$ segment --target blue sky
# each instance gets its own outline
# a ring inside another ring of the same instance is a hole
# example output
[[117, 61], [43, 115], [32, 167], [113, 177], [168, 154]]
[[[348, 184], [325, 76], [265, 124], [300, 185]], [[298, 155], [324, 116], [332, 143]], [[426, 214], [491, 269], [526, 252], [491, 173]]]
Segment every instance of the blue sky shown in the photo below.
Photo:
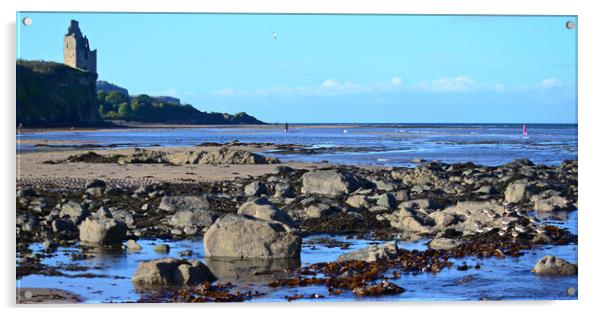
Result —
[[89, 38], [92, 49], [98, 49], [98, 78], [127, 88], [131, 94], [172, 95], [203, 110], [234, 113], [244, 111], [268, 122], [448, 122], [461, 123], [486, 122], [577, 123], [576, 70], [577, 29], [569, 30], [564, 25], [569, 20], [577, 22], [576, 17], [439, 16], [309, 15], [123, 14], [72, 13], [22, 13], [16, 18], [31, 17], [34, 24], [26, 27], [18, 23], [17, 57], [25, 59], [62, 61], [62, 40], [71, 19], [79, 20], [82, 31]]

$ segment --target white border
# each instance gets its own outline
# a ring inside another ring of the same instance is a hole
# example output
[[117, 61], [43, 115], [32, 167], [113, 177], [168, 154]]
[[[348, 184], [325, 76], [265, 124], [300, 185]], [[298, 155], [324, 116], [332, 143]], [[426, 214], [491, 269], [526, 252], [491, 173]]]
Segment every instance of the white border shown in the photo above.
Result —
[[194, 313], [228, 312], [278, 315], [294, 313], [304, 315], [323, 311], [328, 314], [342, 315], [346, 314], [417, 315], [433, 314], [490, 315], [553, 314], [576, 315], [601, 312], [595, 310], [596, 303], [601, 302], [600, 293], [600, 230], [602, 210], [596, 195], [600, 189], [601, 175], [599, 169], [601, 122], [600, 108], [601, 74], [600, 60], [602, 53], [600, 49], [601, 11], [596, 9], [596, 1], [522, 0], [439, 0], [406, 1], [382, 0], [371, 1], [361, 0], [298, 0], [294, 1], [274, 0], [223, 0], [219, 1], [183, 0], [137, 0], [133, 1], [115, 0], [90, 1], [58, 0], [48, 1], [10, 0], [1, 2], [2, 9], [2, 70], [0, 90], [3, 125], [2, 179], [0, 190], [1, 212], [4, 218], [2, 262], [3, 280], [1, 288], [4, 308], [14, 307], [15, 296], [14, 291], [14, 238], [15, 120], [15, 25], [16, 11], [81, 11], [208, 12], [289, 13], [360, 13], [411, 14], [510, 14], [533, 15], [578, 15], [579, 57], [579, 149], [580, 171], [579, 270], [579, 301], [538, 302], [517, 302], [379, 303], [358, 303], [278, 304], [180, 305], [145, 305], [95, 306], [84, 311], [74, 308], [55, 307], [42, 311], [40, 307], [11, 310], [22, 315], [54, 312], [64, 314], [81, 314], [101, 315], [116, 309], [131, 309], [125, 313], [165, 314], [171, 312], [166, 308], [177, 308], [177, 313], [188, 312], [183, 309], [197, 308]]

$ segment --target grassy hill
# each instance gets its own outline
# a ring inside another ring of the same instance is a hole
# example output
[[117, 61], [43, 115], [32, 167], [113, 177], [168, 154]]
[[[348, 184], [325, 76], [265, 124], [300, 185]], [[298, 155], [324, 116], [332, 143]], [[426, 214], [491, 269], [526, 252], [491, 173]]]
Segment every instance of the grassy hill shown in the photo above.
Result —
[[105, 124], [98, 111], [95, 86], [97, 74], [72, 68], [59, 63], [38, 61], [28, 61], [18, 60], [16, 66], [16, 75], [17, 79], [16, 86], [16, 123], [26, 127], [95, 126]]

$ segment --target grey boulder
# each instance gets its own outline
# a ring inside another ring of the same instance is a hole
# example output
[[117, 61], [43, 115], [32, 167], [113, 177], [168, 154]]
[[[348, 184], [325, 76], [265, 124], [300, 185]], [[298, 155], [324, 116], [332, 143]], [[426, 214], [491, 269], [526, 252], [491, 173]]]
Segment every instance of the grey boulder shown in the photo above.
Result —
[[577, 275], [577, 265], [571, 263], [561, 258], [555, 256], [547, 255], [538, 260], [532, 271], [537, 274], [542, 275]]
[[285, 224], [273, 221], [266, 221], [235, 214], [228, 214], [221, 217], [209, 228], [204, 237], [205, 255], [209, 257], [263, 258], [297, 258], [300, 256], [301, 244], [301, 238], [296, 230], [292, 229]]
[[506, 202], [513, 203], [520, 203], [526, 200], [528, 196], [527, 196], [530, 189], [529, 182], [525, 179], [521, 180], [518, 180], [510, 184], [506, 189], [504, 194]]
[[275, 221], [280, 222], [292, 227], [298, 227], [297, 223], [285, 212], [275, 207], [267, 198], [263, 197], [242, 204], [237, 213], [240, 215], [250, 216], [254, 218], [266, 221]]
[[245, 195], [250, 196], [256, 196], [260, 195], [265, 194], [267, 193], [267, 189], [266, 185], [262, 182], [258, 181], [254, 181], [245, 186], [244, 189]]
[[112, 218], [108, 219], [92, 219], [88, 218], [79, 225], [80, 240], [84, 242], [99, 244], [114, 244], [121, 243], [126, 237], [127, 227], [125, 223], [116, 220]]
[[167, 212], [174, 213], [178, 211], [185, 210], [207, 210], [211, 207], [207, 197], [203, 196], [166, 196], [162, 198], [159, 207], [159, 209]]
[[164, 258], [159, 260], [145, 261], [140, 263], [131, 279], [136, 288], [146, 288], [170, 285], [189, 286], [207, 282], [211, 283], [217, 280], [214, 274], [202, 262], [195, 260], [189, 260], [170, 258]]
[[368, 247], [360, 249], [347, 253], [340, 255], [337, 260], [340, 261], [351, 261], [356, 260], [370, 262], [380, 260], [393, 259], [398, 255], [399, 251], [396, 241], [392, 241], [379, 245], [372, 245]]
[[84, 219], [89, 216], [90, 216], [90, 212], [89, 212], [87, 207], [77, 202], [69, 201], [61, 206], [61, 209], [59, 215], [61, 217], [66, 217], [70, 220], [76, 224], [78, 224]]
[[192, 227], [203, 228], [209, 226], [213, 223], [217, 216], [214, 212], [205, 210], [181, 210], [172, 215], [169, 220], [169, 225], [173, 227], [180, 228]]
[[366, 180], [358, 177], [348, 172], [340, 170], [331, 169], [329, 170], [316, 170], [305, 173], [302, 177], [302, 183], [301, 192], [305, 194], [321, 194], [335, 197], [348, 194], [366, 185]]

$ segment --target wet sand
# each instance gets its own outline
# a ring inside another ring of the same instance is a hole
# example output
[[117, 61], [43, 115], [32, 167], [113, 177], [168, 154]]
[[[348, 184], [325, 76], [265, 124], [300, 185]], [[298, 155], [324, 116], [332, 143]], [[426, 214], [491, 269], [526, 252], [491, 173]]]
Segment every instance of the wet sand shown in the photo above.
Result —
[[[50, 164], [44, 162], [65, 160], [69, 156], [87, 152], [91, 150], [61, 150], [62, 151], [41, 151], [17, 153], [17, 182], [30, 185], [41, 184], [52, 184], [67, 187], [79, 187], [89, 179], [101, 178], [110, 183], [126, 186], [132, 186], [162, 182], [181, 183], [195, 181], [207, 182], [233, 180], [239, 177], [244, 178], [251, 176], [255, 177], [276, 172], [276, 168], [285, 164], [226, 164], [217, 165], [199, 164], [179, 165], [157, 164], [132, 164], [71, 162]], [[219, 148], [214, 146], [198, 146], [194, 147], [164, 148], [151, 148], [153, 150], [172, 153], [196, 150], [203, 150], [210, 151]], [[288, 166], [298, 169], [312, 169], [328, 166], [328, 164], [302, 163], [284, 163]], [[130, 155], [135, 149], [131, 149], [92, 150], [103, 155], [112, 154]], [[271, 146], [242, 146], [231, 146], [230, 148], [256, 152], [271, 149]]]

